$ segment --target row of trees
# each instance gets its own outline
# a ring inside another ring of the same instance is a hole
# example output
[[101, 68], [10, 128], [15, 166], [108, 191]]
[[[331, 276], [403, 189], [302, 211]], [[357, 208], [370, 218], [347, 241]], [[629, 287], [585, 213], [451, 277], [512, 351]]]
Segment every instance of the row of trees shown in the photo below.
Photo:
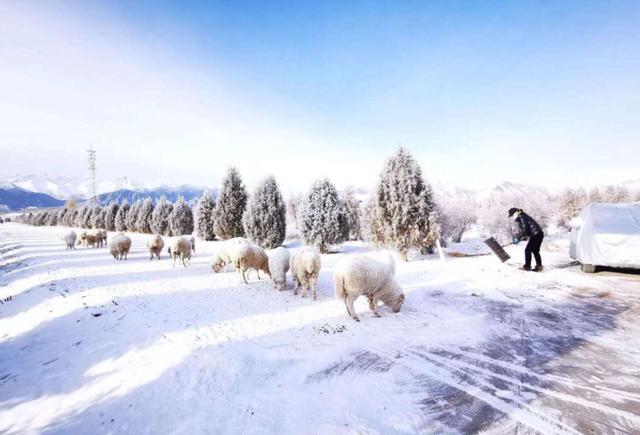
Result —
[[77, 207], [73, 204], [60, 209], [53, 209], [26, 213], [20, 216], [19, 220], [24, 223], [37, 226], [51, 226], [58, 225], [91, 229], [106, 229], [110, 231], [133, 231], [150, 234], [173, 235], [192, 234], [194, 229], [193, 212], [183, 198], [179, 198], [175, 205], [162, 198], [155, 205], [151, 199], [137, 200], [131, 207], [126, 200], [121, 204], [113, 202], [104, 207], [87, 205], [82, 207]]
[[590, 203], [597, 203], [601, 202], [608, 203], [616, 203], [636, 201], [640, 201], [640, 190], [633, 192], [623, 186], [614, 186], [610, 185], [605, 187], [594, 187], [588, 192], [583, 188], [566, 188], [559, 196], [558, 201], [558, 226], [565, 229], [569, 228], [571, 220], [579, 215], [584, 206]]

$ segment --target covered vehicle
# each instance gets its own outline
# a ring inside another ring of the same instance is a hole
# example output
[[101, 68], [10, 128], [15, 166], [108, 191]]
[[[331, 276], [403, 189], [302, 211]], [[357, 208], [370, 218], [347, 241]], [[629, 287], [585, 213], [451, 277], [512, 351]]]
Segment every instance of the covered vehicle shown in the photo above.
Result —
[[640, 202], [612, 204], [606, 203], [593, 203], [586, 206], [579, 217], [573, 220], [571, 224], [570, 256], [582, 263], [582, 270], [586, 272], [594, 272], [597, 266], [603, 266], [623, 268], [635, 268], [640, 269]]

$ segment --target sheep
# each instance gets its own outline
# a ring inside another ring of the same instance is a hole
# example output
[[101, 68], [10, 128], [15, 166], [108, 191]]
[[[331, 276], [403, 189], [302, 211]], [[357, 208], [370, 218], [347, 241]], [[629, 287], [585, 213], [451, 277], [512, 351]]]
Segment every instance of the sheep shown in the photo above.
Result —
[[155, 254], [159, 261], [161, 252], [164, 247], [164, 241], [160, 235], [152, 235], [147, 241], [147, 247], [149, 250], [150, 256], [150, 260], [152, 260]]
[[294, 284], [294, 294], [297, 295], [300, 287], [304, 287], [302, 297], [306, 297], [309, 286], [313, 292], [313, 299], [317, 301], [317, 283], [319, 274], [321, 267], [321, 259], [317, 250], [312, 247], [304, 247], [294, 254], [291, 260], [291, 268]]
[[240, 237], [236, 237], [223, 242], [220, 249], [216, 255], [211, 266], [214, 272], [218, 273], [224, 268], [226, 273], [228, 264], [237, 264], [241, 248], [245, 246], [249, 246], [252, 244], [248, 239]]
[[95, 248], [96, 247], [98, 243], [98, 239], [94, 234], [84, 231], [80, 233], [77, 244], [78, 245], [82, 244], [84, 247], [88, 247], [90, 245]]
[[269, 258], [268, 262], [270, 275], [274, 283], [274, 288], [281, 290], [286, 290], [287, 286], [286, 275], [290, 268], [290, 255], [288, 250], [283, 247], [279, 247], [268, 253]]
[[399, 312], [405, 298], [401, 288], [394, 279], [395, 265], [391, 257], [385, 262], [362, 255], [356, 255], [345, 258], [335, 269], [333, 276], [336, 297], [344, 302], [348, 313], [355, 321], [360, 321], [354, 309], [354, 301], [361, 295], [367, 296], [370, 308], [376, 317], [380, 317], [376, 307], [380, 300], [395, 313]]
[[270, 275], [269, 266], [269, 259], [264, 249], [257, 245], [253, 244], [248, 245], [244, 244], [238, 251], [238, 257], [233, 259], [234, 266], [240, 273], [245, 284], [249, 284], [246, 278], [246, 272], [251, 269], [255, 269], [258, 274], [258, 278], [260, 278], [260, 270]]
[[71, 249], [75, 249], [75, 244], [77, 236], [75, 232], [74, 231], [70, 231], [64, 235], [63, 240], [65, 241], [67, 250]]
[[96, 240], [96, 243], [97, 247], [102, 247], [106, 244], [107, 240], [107, 231], [103, 229], [95, 229], [91, 234], [93, 235]]
[[171, 245], [168, 249], [168, 254], [172, 257], [173, 261], [173, 267], [175, 267], [176, 261], [179, 257], [184, 267], [187, 267], [192, 254], [192, 246], [190, 238], [183, 236], [177, 238], [172, 241]]
[[130, 249], [131, 245], [131, 240], [126, 234], [120, 233], [112, 238], [109, 246], [111, 255], [117, 260], [127, 260], [127, 255]]

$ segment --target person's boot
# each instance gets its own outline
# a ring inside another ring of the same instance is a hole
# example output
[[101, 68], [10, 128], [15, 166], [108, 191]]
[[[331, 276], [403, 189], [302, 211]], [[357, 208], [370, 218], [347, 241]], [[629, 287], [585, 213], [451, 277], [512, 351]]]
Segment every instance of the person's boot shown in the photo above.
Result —
[[538, 272], [542, 272], [544, 270], [543, 266], [539, 264], [540, 265], [536, 265], [534, 269], [533, 270], [533, 271]]
[[525, 271], [531, 271], [531, 267], [525, 264], [525, 265], [522, 266], [518, 269]]

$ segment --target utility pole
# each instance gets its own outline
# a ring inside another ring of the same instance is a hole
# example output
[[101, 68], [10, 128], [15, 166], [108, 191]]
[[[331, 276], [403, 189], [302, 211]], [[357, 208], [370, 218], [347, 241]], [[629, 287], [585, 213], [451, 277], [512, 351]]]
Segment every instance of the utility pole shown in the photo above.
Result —
[[87, 151], [89, 167], [90, 176], [92, 191], [92, 201], [94, 206], [98, 205], [98, 201], [96, 193], [96, 168], [95, 164], [96, 160], [96, 152], [91, 145]]

